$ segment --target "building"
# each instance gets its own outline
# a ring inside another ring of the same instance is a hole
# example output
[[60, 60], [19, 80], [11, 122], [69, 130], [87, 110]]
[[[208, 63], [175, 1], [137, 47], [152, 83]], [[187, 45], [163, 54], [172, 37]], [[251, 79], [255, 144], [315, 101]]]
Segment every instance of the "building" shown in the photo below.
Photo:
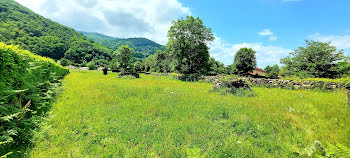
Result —
[[259, 68], [255, 68], [252, 72], [248, 73], [254, 77], [258, 77], [257, 78], [261, 77], [265, 77], [267, 73], [266, 72], [265, 70]]

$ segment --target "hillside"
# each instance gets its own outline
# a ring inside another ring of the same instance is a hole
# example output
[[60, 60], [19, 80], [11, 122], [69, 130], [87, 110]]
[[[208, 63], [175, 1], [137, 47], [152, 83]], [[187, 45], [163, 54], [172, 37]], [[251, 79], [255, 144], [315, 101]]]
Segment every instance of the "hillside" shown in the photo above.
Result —
[[110, 58], [111, 50], [88, 39], [80, 33], [68, 27], [62, 25], [56, 22], [52, 21], [37, 14], [27, 8], [12, 0], [0, 0], [0, 42], [3, 42], [7, 44], [14, 44], [19, 45], [21, 49], [26, 49], [36, 54], [56, 59], [60, 59], [64, 57], [76, 63], [82, 63], [92, 61], [90, 60], [106, 59]]
[[160, 50], [164, 50], [165, 47], [155, 42], [145, 38], [116, 38], [104, 35], [99, 33], [85, 32], [81, 32], [82, 34], [96, 42], [101, 44], [111, 49], [116, 50], [119, 46], [127, 44], [135, 50], [135, 53], [134, 57], [138, 59], [143, 59], [149, 56], [150, 55], [155, 54], [156, 51], [160, 49]]

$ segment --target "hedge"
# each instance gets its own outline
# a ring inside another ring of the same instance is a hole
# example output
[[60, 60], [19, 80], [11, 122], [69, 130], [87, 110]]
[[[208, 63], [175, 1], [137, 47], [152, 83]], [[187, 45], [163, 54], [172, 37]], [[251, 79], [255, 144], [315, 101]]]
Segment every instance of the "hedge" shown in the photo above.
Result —
[[14, 152], [12, 149], [17, 146], [30, 143], [30, 139], [33, 133], [33, 130], [37, 127], [37, 123], [40, 118], [50, 107], [50, 102], [55, 94], [55, 89], [60, 86], [60, 79], [64, 76], [69, 73], [69, 69], [63, 67], [51, 59], [32, 54], [28, 51], [18, 49], [18, 46], [8, 45], [0, 42], [0, 156], [4, 156], [12, 154]]

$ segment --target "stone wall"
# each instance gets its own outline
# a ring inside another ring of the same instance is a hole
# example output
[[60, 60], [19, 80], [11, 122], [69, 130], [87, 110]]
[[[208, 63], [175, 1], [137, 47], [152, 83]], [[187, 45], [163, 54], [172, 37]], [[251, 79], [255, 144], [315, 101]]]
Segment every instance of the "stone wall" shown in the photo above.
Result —
[[[327, 90], [346, 89], [350, 89], [350, 83], [345, 84], [345, 83], [330, 82], [320, 81], [304, 81], [290, 80], [276, 79], [256, 78], [249, 78], [241, 77], [247, 80], [253, 85], [257, 86], [276, 87], [282, 88], [299, 89], [320, 89]], [[197, 76], [196, 80], [198, 81], [199, 80], [207, 82], [215, 82], [226, 76], [222, 76], [218, 75], [219, 76]], [[184, 80], [183, 77], [185, 76], [181, 75], [175, 75], [173, 76], [175, 79], [179, 79]], [[164, 75], [168, 75], [170, 74], [166, 74]]]
[[344, 88], [346, 89], [350, 87], [350, 86], [348, 83], [347, 85], [341, 84], [334, 82], [314, 81], [304, 81], [288, 80], [274, 79], [254, 78], [248, 78], [248, 82], [249, 81], [254, 85], [260, 85], [272, 87], [290, 88], [297, 89], [317, 89], [332, 90]]

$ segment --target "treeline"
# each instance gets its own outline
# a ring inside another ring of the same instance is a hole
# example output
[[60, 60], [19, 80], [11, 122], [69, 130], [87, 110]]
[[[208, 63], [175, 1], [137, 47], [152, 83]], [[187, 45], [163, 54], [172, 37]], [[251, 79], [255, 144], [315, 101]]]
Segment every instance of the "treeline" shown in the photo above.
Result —
[[76, 64], [81, 64], [83, 65], [91, 61], [104, 60], [111, 60], [111, 56], [112, 50], [106, 47], [96, 43], [72, 29], [54, 22], [39, 15], [12, 0], [0, 0], [0, 41], [8, 44], [19, 45], [21, 49], [26, 49], [38, 55], [49, 57], [55, 60], [58, 60], [64, 58], [69, 60]]
[[20, 154], [10, 152], [12, 149], [29, 143], [34, 129], [39, 125], [37, 124], [40, 120], [40, 116], [44, 114], [50, 108], [50, 102], [54, 96], [56, 89], [60, 84], [59, 80], [65, 75], [69, 73], [69, 70], [56, 63], [51, 59], [32, 54], [28, 51], [19, 49], [16, 46], [0, 43], [0, 123], [0, 156], [7, 154]]
[[165, 47], [152, 41], [145, 38], [124, 38], [126, 39], [120, 38], [115, 38], [104, 35], [103, 34], [86, 32], [81, 32], [82, 34], [98, 43], [99, 43], [111, 49], [115, 50], [119, 48], [119, 47], [123, 45], [127, 45], [132, 48], [133, 48], [135, 52], [133, 56], [133, 60], [136, 61], [140, 61], [146, 58], [150, 55], [154, 54], [159, 50], [163, 50], [166, 48]]
[[[114, 53], [110, 68], [114, 70], [125, 71], [141, 71], [167, 73], [172, 72], [187, 74], [216, 75], [221, 74], [229, 74], [248, 75], [253, 70], [257, 68], [256, 53], [252, 48], [241, 48], [235, 55], [232, 64], [226, 66], [209, 55], [209, 50], [207, 43], [214, 40], [213, 34], [210, 29], [205, 27], [200, 19], [189, 16], [185, 19], [181, 19], [173, 22], [173, 26], [169, 29], [168, 36], [169, 40], [165, 50], [158, 50], [155, 54], [150, 56], [144, 60], [132, 63], [130, 57], [128, 57], [129, 61], [118, 59], [122, 57], [124, 52], [124, 56], [132, 55], [134, 51], [127, 46], [123, 46]], [[265, 70], [267, 74], [260, 77], [273, 78], [287, 77], [310, 78], [337, 78], [350, 76], [350, 58], [344, 55], [343, 50], [338, 50], [333, 46], [328, 43], [313, 41], [306, 41], [306, 47], [300, 47], [292, 52], [286, 57], [281, 59], [282, 68], [276, 65], [266, 67]]]

